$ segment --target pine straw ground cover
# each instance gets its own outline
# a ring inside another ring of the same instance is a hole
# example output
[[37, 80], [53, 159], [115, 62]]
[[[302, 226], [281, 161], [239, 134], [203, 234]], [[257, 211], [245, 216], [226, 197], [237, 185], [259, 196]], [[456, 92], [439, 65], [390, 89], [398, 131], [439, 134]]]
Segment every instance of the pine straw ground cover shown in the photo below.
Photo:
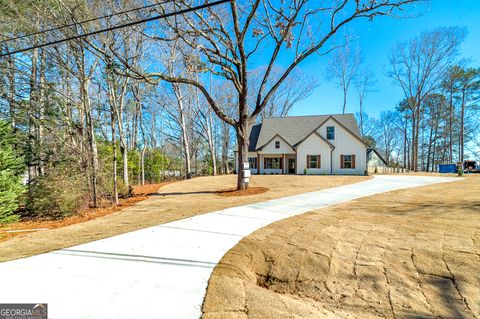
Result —
[[143, 201], [153, 194], [157, 193], [160, 188], [169, 183], [160, 183], [158, 184], [148, 184], [134, 187], [132, 196], [128, 198], [119, 199], [120, 204], [117, 206], [110, 205], [99, 208], [88, 208], [75, 215], [59, 220], [37, 219], [26, 219], [12, 224], [0, 225], [0, 242], [8, 240], [16, 236], [19, 236], [29, 232], [40, 231], [62, 227], [83, 222], [111, 214], [133, 205], [138, 202]]
[[219, 196], [219, 192], [231, 189], [236, 183], [236, 174], [211, 177], [200, 177], [163, 186], [159, 191], [146, 199], [116, 212], [107, 215], [62, 227], [17, 236], [11, 239], [0, 243], [0, 262], [33, 255], [80, 244], [132, 231], [230, 207], [238, 206], [301, 193], [363, 181], [372, 177], [362, 176], [323, 176], [267, 175], [252, 176], [250, 185], [255, 188], [259, 187], [268, 188], [267, 192], [242, 196]]
[[227, 253], [214, 271], [210, 280], [203, 308], [204, 319], [263, 318], [480, 318], [480, 175], [469, 175], [462, 181], [384, 193], [301, 215], [277, 222], [259, 230], [244, 239]]

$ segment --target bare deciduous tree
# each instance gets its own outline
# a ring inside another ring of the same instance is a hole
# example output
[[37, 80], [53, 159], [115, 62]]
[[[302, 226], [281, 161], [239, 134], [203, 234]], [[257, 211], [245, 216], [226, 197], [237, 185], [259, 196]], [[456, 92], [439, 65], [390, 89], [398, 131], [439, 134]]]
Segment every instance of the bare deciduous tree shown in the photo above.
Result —
[[354, 84], [356, 89], [359, 102], [359, 117], [360, 121], [359, 122], [361, 136], [363, 137], [364, 133], [364, 120], [363, 115], [365, 111], [364, 108], [364, 102], [367, 94], [372, 88], [376, 84], [375, 76], [371, 70], [367, 68], [368, 69], [360, 70], [355, 78]]
[[341, 88], [343, 95], [343, 100], [342, 111], [344, 115], [347, 107], [347, 96], [351, 85], [356, 79], [361, 63], [361, 56], [359, 51], [352, 50], [349, 44], [342, 45], [333, 52], [326, 69], [325, 73], [325, 77], [333, 82], [337, 87]]
[[444, 76], [453, 62], [458, 53], [459, 46], [465, 37], [466, 29], [454, 27], [434, 29], [433, 31], [423, 33], [419, 36], [407, 42], [397, 44], [391, 51], [389, 58], [391, 69], [388, 74], [394, 81], [394, 83], [401, 87], [411, 112], [411, 122], [412, 126], [411, 135], [411, 156], [412, 170], [418, 171], [418, 160], [419, 138], [421, 114], [423, 110], [423, 103], [426, 96], [439, 86]]
[[[316, 53], [324, 54], [329, 51], [329, 44], [333, 36], [345, 26], [355, 20], [363, 18], [371, 20], [380, 15], [394, 15], [400, 13], [406, 5], [418, 2], [418, 0], [360, 0], [353, 2], [346, 0], [325, 3], [311, 0], [273, 2], [265, 0], [253, 0], [242, 2], [233, 0], [222, 7], [210, 8], [170, 19], [168, 22], [175, 36], [183, 41], [201, 61], [209, 65], [210, 72], [217, 77], [231, 82], [236, 91], [237, 116], [233, 117], [227, 115], [217, 100], [209, 93], [207, 81], [201, 79], [197, 80], [177, 74], [173, 75], [168, 72], [146, 72], [139, 70], [129, 69], [133, 75], [151, 82], [155, 78], [174, 83], [188, 84], [197, 87], [204, 95], [210, 106], [221, 120], [233, 126], [236, 132], [238, 151], [237, 163], [239, 164], [237, 187], [241, 191], [248, 187], [242, 163], [248, 162], [248, 135], [250, 127], [282, 84], [301, 63]], [[253, 80], [251, 74], [253, 60], [265, 61], [266, 67], [257, 90], [252, 91], [249, 83]], [[281, 56], [285, 69], [278, 76], [274, 76], [273, 70]], [[175, 2], [175, 9], [191, 7], [191, 3], [183, 0]], [[248, 105], [248, 101], [254, 99], [254, 105]], [[167, 4], [163, 10], [169, 9]]]
[[[306, 74], [299, 69], [297, 69], [288, 77], [272, 95], [269, 101], [260, 114], [262, 120], [265, 118], [274, 116], [283, 117], [287, 116], [292, 109], [294, 105], [310, 96], [315, 88], [320, 84], [314, 76], [310, 76]], [[258, 73], [262, 74], [264, 67], [259, 70], [254, 70], [252, 91], [257, 91], [260, 84], [261, 77], [256, 77], [255, 74]], [[272, 77], [278, 77], [274, 75], [284, 71], [279, 67], [274, 67], [272, 72]], [[251, 101], [251, 105], [255, 105], [255, 101]]]

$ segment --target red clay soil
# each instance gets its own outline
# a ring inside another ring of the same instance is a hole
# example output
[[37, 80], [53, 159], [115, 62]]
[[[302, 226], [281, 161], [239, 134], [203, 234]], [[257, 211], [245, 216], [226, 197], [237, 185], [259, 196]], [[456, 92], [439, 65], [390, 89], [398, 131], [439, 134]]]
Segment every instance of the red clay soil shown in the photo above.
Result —
[[72, 216], [60, 220], [34, 219], [22, 220], [18, 222], [2, 226], [0, 224], [0, 242], [5, 241], [19, 235], [25, 234], [27, 232], [8, 232], [6, 231], [14, 230], [53, 229], [84, 222], [90, 220], [117, 212], [118, 211], [135, 204], [146, 199], [150, 196], [158, 192], [159, 189], [164, 186], [172, 182], [164, 182], [166, 183], [152, 184], [148, 184], [141, 186], [134, 186], [133, 194], [130, 198], [119, 199], [120, 204], [116, 206], [113, 205], [99, 208], [88, 208]]
[[217, 192], [216, 195], [221, 196], [231, 197], [236, 196], [245, 196], [261, 194], [267, 192], [269, 189], [265, 187], [250, 187], [246, 190], [241, 191], [239, 190], [233, 189], [221, 191]]

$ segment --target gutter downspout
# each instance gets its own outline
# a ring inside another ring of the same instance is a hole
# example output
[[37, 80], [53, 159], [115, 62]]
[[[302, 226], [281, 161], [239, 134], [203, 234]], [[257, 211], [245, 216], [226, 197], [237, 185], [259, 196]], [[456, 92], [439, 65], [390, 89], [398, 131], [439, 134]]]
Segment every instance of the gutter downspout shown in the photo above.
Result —
[[330, 172], [331, 170], [330, 174], [333, 175], [333, 152], [335, 148], [334, 146], [331, 150], [331, 159]]

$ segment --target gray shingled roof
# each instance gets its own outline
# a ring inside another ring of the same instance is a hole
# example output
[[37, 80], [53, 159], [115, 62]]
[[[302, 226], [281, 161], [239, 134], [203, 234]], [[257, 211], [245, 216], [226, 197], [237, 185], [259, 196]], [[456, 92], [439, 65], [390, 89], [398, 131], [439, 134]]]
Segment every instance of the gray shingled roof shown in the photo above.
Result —
[[249, 139], [249, 145], [248, 150], [249, 152], [253, 152], [256, 150], [258, 138], [259, 137], [262, 125], [263, 124], [255, 124], [250, 128]]
[[294, 146], [305, 138], [309, 134], [331, 116], [335, 118], [339, 122], [354, 134], [360, 137], [360, 133], [357, 123], [353, 114], [340, 114], [338, 115], [325, 115], [303, 116], [275, 117], [264, 119], [263, 123], [253, 126], [251, 131], [249, 151], [253, 151], [269, 142], [274, 136], [278, 134], [290, 144]]

